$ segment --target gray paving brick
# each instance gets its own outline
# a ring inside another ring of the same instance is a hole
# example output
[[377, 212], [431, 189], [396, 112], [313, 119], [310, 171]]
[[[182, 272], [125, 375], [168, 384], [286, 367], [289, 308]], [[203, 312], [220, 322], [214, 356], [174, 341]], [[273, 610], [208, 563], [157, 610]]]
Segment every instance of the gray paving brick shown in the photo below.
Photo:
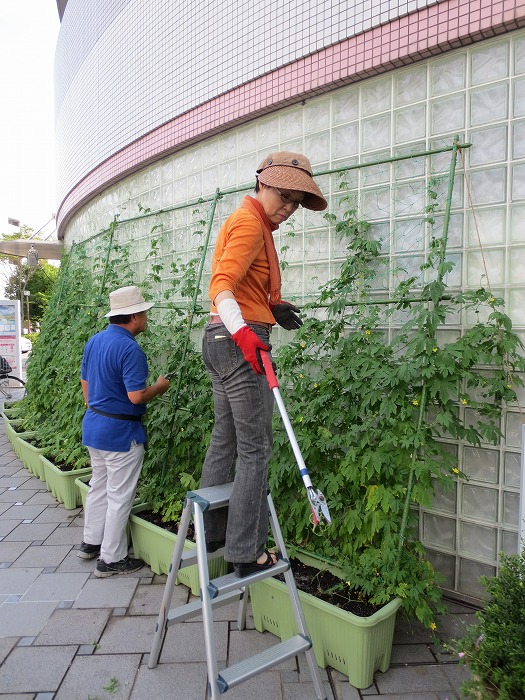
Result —
[[93, 578], [88, 580], [75, 602], [74, 608], [101, 608], [128, 607], [133, 596], [139, 580], [132, 575], [126, 575], [105, 579], [99, 579]]
[[57, 690], [74, 656], [76, 648], [59, 646], [57, 647], [27, 647], [14, 649], [0, 669], [0, 686], [4, 692], [52, 692]]
[[72, 545], [81, 543], [83, 538], [83, 528], [70, 526], [71, 527], [62, 527], [60, 526], [55, 528], [50, 535], [45, 539], [45, 543], [50, 545], [55, 544], [70, 544]]
[[18, 637], [12, 637], [2, 636], [0, 639], [0, 664], [2, 664], [5, 659], [16, 644], [18, 640]]
[[435, 663], [435, 658], [426, 644], [398, 644], [393, 646], [391, 658], [391, 665], [399, 664], [422, 663]]
[[18, 488], [20, 487], [31, 478], [30, 474], [26, 472], [26, 475], [17, 477], [11, 476], [0, 476], [0, 487], [4, 488], [8, 488], [13, 487]]
[[29, 541], [29, 542], [45, 540], [53, 531], [57, 527], [56, 524], [20, 524], [4, 539], [7, 541]]
[[[94, 698], [110, 698], [114, 700], [128, 700], [140, 662], [141, 657], [137, 654], [122, 654], [117, 656], [77, 656], [67, 673], [59, 690], [56, 694], [54, 700], [85, 700], [89, 697]], [[117, 680], [114, 686], [110, 683], [113, 679]], [[154, 697], [156, 696], [147, 694], [142, 697]], [[114, 687], [114, 690], [104, 690], [109, 687]]]
[[40, 574], [43, 568], [15, 568], [11, 567], [7, 569], [0, 570], [0, 593], [5, 594], [23, 594], [36, 579]]
[[[10, 503], [0, 503], [0, 515], [1, 515], [7, 510], [11, 507], [12, 504]], [[0, 491], [0, 496], [3, 491], [1, 489]]]
[[0, 544], [0, 562], [13, 562], [30, 546], [30, 542], [8, 542], [2, 541]]
[[[185, 700], [205, 700], [206, 696], [207, 678], [206, 665], [202, 663], [161, 663], [155, 669], [150, 669], [145, 665], [141, 665], [137, 673], [135, 683], [130, 696], [130, 700], [144, 700], [148, 698], [155, 698], [155, 700], [174, 700], [179, 698]], [[269, 692], [264, 700], [280, 700], [282, 695], [272, 696]], [[242, 700], [253, 699], [247, 694]], [[229, 689], [228, 695], [234, 691]]]
[[109, 621], [100, 639], [96, 654], [146, 653], [150, 651], [156, 626], [156, 618], [152, 616], [138, 616], [134, 617], [112, 617]]
[[[317, 700], [318, 696], [315, 691], [313, 684], [311, 681], [299, 685], [283, 684], [283, 700]], [[326, 694], [326, 700], [334, 700], [334, 696], [329, 683], [325, 682], [324, 681], [323, 688]], [[260, 676], [259, 681], [263, 680], [264, 676]], [[239, 689], [243, 689], [241, 685]]]
[[0, 466], [0, 477], [11, 477], [18, 473], [20, 471], [20, 467], [16, 464], [12, 464], [4, 466]]
[[394, 693], [403, 693], [426, 691], [447, 691], [451, 689], [451, 685], [444, 673], [442, 668], [437, 666], [420, 666], [397, 668], [391, 668], [384, 674], [378, 672], [375, 676], [375, 681], [381, 694]]
[[448, 664], [443, 668], [443, 672], [455, 690], [459, 693], [461, 686], [470, 676], [468, 667], [461, 663], [462, 664]]
[[96, 558], [89, 560], [83, 559], [78, 557], [78, 547], [70, 545], [62, 545], [70, 550], [69, 551], [57, 568], [57, 572], [88, 572], [92, 574], [96, 567]]
[[13, 565], [17, 567], [57, 567], [64, 559], [71, 550], [70, 545], [57, 546], [59, 545], [43, 545], [36, 547], [28, 547], [16, 560]]
[[98, 610], [56, 609], [50, 617], [42, 631], [35, 640], [35, 645], [56, 645], [60, 644], [75, 645], [89, 645], [98, 642], [110, 616], [110, 609]]
[[[163, 662], [197, 662], [206, 660], [203, 624], [196, 622], [187, 622], [171, 625], [167, 631], [161, 658]], [[228, 622], [216, 622], [214, 627], [216, 646], [216, 657], [218, 661], [223, 662], [227, 661], [228, 645]]]
[[401, 643], [431, 643], [434, 641], [435, 635], [430, 629], [426, 628], [420, 623], [418, 621], [410, 620], [404, 616], [397, 614], [396, 623], [394, 633], [394, 644]]
[[21, 520], [28, 519], [34, 520], [37, 517], [46, 509], [46, 506], [42, 504], [26, 505], [28, 504], [20, 505], [15, 505], [13, 504], [10, 509], [5, 515], [6, 518], [21, 519]]
[[34, 496], [40, 492], [40, 489], [34, 488], [30, 489], [24, 489], [6, 490], [0, 494], [0, 503], [12, 503], [17, 502], [28, 503]]
[[34, 636], [38, 635], [45, 625], [56, 606], [56, 602], [48, 601], [50, 602], [22, 602], [4, 603], [0, 608], [0, 628], [5, 636]]
[[58, 523], [71, 524], [75, 521], [76, 516], [75, 511], [65, 510], [62, 506], [52, 507], [44, 505], [44, 511], [34, 519], [34, 523], [50, 523], [54, 522]]
[[40, 575], [28, 589], [21, 600], [26, 601], [50, 601], [75, 600], [79, 594], [88, 578], [90, 574], [74, 573], [51, 573]]
[[15, 528], [21, 524], [23, 519], [6, 519], [8, 518], [0, 520], [0, 536], [5, 537], [15, 530]]
[[40, 504], [51, 505], [56, 506], [56, 501], [52, 494], [46, 490], [40, 490], [34, 493], [26, 502], [28, 504]]
[[[158, 615], [161, 608], [161, 604], [164, 592], [166, 586], [152, 585], [138, 585], [135, 593], [129, 607], [129, 615]], [[175, 586], [171, 602], [170, 609], [183, 605], [188, 601], [188, 589], [183, 586]]]
[[333, 682], [335, 686], [337, 700], [360, 700], [361, 696], [358, 690], [345, 680], [339, 677], [335, 678], [332, 673]]

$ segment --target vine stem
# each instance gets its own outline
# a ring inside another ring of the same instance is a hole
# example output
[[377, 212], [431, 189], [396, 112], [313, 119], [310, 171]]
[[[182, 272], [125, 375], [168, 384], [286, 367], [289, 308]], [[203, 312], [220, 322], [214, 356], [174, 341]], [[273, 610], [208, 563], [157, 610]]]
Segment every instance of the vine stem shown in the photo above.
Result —
[[[415, 472], [418, 451], [415, 448], [412, 454], [412, 461], [408, 481], [401, 524], [399, 534], [398, 550], [396, 560], [396, 566], [399, 566], [401, 554], [405, 538], [405, 534], [408, 522], [408, 518], [412, 493], [414, 484]], [[422, 426], [427, 403], [427, 386], [423, 383], [417, 426], [417, 432], [419, 433]]]
[[[186, 334], [184, 340], [182, 355], [180, 365], [184, 367], [189, 345], [194, 320], [196, 313], [197, 298], [199, 293], [205, 261], [209, 245], [216, 207], [221, 195], [219, 188], [217, 188], [209, 210], [206, 235], [195, 283], [195, 287], [191, 303], [189, 315], [186, 324]], [[181, 385], [183, 376], [183, 372], [178, 372], [174, 398], [173, 397], [174, 417], [168, 439], [167, 454], [169, 455], [172, 445], [175, 422], [175, 418], [178, 406]], [[162, 470], [163, 478], [168, 470], [168, 460], [165, 460]]]

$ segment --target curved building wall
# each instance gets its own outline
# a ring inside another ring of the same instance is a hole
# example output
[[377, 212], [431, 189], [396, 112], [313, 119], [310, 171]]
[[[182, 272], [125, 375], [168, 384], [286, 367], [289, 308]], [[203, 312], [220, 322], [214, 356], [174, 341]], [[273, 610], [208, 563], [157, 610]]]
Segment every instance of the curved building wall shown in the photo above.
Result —
[[56, 71], [56, 99], [59, 152], [58, 157], [59, 197], [63, 196], [78, 180], [112, 154], [151, 130], [195, 107], [267, 73], [416, 8], [435, 4], [436, 0], [359, 1], [354, 3], [261, 1], [233, 0], [183, 0], [179, 2], [144, 2], [137, 0], [91, 1], [69, 0], [63, 19], [57, 48]]
[[[126, 241], [131, 239], [137, 264], [149, 254], [151, 221], [163, 225], [162, 255], [192, 257], [203, 239], [191, 237], [194, 230], [187, 209], [172, 209], [216, 190], [253, 184], [256, 164], [271, 150], [286, 149], [306, 152], [317, 171], [450, 145], [455, 135], [473, 147], [463, 151], [469, 186], [460, 174], [454, 189], [449, 249], [456, 266], [450, 284], [459, 289], [476, 289], [485, 282], [485, 262], [494, 291], [505, 299], [506, 308], [518, 330], [525, 337], [524, 275], [525, 249], [525, 30], [515, 29], [525, 23], [525, 9], [518, 11], [515, 3], [478, 0], [443, 1], [297, 60], [173, 117], [117, 150], [114, 141], [102, 163], [99, 156], [83, 162], [84, 132], [77, 126], [75, 146], [62, 144], [78, 171], [67, 169], [60, 214], [61, 232], [67, 245], [87, 239], [106, 227], [116, 214], [122, 219], [135, 219], [146, 207], [155, 212], [166, 208], [171, 211], [117, 227]], [[420, 534], [436, 567], [445, 575], [447, 588], [467, 596], [480, 596], [479, 576], [497, 572], [498, 551], [517, 552], [525, 506], [520, 502], [522, 417], [517, 407], [502, 416], [503, 443], [498, 448], [485, 443], [478, 448], [450, 442], [470, 482], [458, 482], [452, 490], [435, 498], [434, 507], [421, 511]], [[283, 276], [283, 294], [299, 300], [315, 296], [320, 284], [334, 274], [343, 252], [321, 215], [298, 210], [293, 239], [280, 239], [277, 246], [286, 245], [288, 266]], [[409, 200], [424, 178], [416, 166], [400, 169], [388, 167], [374, 179], [361, 177], [360, 185], [377, 201], [385, 184]], [[374, 214], [379, 227], [389, 218], [391, 254], [418, 264], [419, 250], [395, 210]], [[338, 195], [336, 180], [323, 175], [320, 185], [333, 206]], [[233, 207], [233, 197], [220, 201], [214, 232]], [[454, 336], [476, 320], [465, 316], [441, 332]], [[65, 104], [83, 68], [80, 64], [65, 95]], [[308, 98], [297, 102], [297, 95], [308, 93]], [[399, 50], [400, 36], [409, 37]], [[129, 11], [133, 2], [119, 4]]]
[[[524, 20], [523, 11], [501, 0], [426, 0], [366, 0], [356, 3], [243, 3], [239, 0], [222, 3], [142, 3], [136, 2], [88, 3], [72, 0], [67, 5], [57, 51], [57, 159], [59, 207], [57, 217], [59, 235], [73, 210], [107, 185], [144, 163], [255, 117], [342, 85], [518, 27]], [[203, 7], [208, 8], [205, 18], [200, 14]], [[257, 14], [263, 6], [265, 15]]]

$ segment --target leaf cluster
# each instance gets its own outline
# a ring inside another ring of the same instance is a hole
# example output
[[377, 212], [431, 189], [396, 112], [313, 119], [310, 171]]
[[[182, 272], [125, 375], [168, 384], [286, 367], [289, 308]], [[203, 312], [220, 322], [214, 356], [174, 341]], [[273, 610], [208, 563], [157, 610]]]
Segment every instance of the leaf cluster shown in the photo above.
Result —
[[[338, 276], [320, 290], [325, 309], [324, 318], [315, 306], [292, 343], [280, 349], [277, 362], [289, 415], [314, 486], [323, 492], [331, 509], [332, 525], [314, 527], [307, 499], [297, 498], [300, 482], [286, 434], [277, 415], [274, 427], [274, 454], [270, 471], [270, 486], [287, 518], [282, 525], [286, 540], [334, 560], [347, 571], [350, 584], [370, 595], [373, 603], [384, 602], [394, 594], [402, 598], [405, 609], [430, 626], [439, 600], [439, 578], [424, 557], [424, 547], [418, 539], [418, 506], [431, 507], [435, 489], [449, 489], [460, 474], [456, 453], [448, 449], [447, 438], [478, 446], [483, 442], [498, 443], [501, 438], [500, 419], [503, 404], [516, 401], [516, 387], [522, 385], [521, 373], [525, 368], [521, 344], [501, 306], [502, 302], [484, 289], [457, 295], [446, 294], [443, 278], [449, 268], [442, 261], [440, 240], [433, 245], [424, 267], [431, 279], [416, 295], [414, 279], [399, 284], [391, 304], [373, 304], [373, 282], [386, 265], [379, 242], [370, 239], [368, 227], [352, 220], [352, 211], [335, 228], [348, 238], [347, 255]], [[488, 310], [487, 318], [450, 342], [440, 342], [438, 331], [450, 315], [467, 308]], [[396, 313], [403, 309], [404, 321], [396, 323]]]
[[467, 697], [476, 698], [481, 696], [494, 697], [500, 700], [520, 700], [525, 695], [525, 627], [523, 623], [525, 616], [525, 550], [520, 554], [509, 556], [501, 554], [501, 568], [498, 576], [490, 578], [483, 576], [481, 580], [491, 598], [484, 609], [476, 613], [478, 623], [469, 628], [465, 637], [456, 643], [455, 647], [463, 661], [469, 665], [471, 678], [461, 687]]

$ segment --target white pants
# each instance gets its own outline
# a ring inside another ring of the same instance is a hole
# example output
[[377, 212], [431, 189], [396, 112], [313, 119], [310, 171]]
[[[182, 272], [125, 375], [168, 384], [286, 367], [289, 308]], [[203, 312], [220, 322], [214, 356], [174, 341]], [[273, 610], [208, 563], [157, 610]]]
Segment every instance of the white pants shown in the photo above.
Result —
[[91, 487], [87, 495], [85, 509], [84, 542], [96, 545], [101, 544], [100, 558], [107, 563], [118, 562], [128, 555], [127, 525], [144, 457], [144, 445], [133, 442], [128, 452], [111, 452], [88, 447], [92, 468]]

